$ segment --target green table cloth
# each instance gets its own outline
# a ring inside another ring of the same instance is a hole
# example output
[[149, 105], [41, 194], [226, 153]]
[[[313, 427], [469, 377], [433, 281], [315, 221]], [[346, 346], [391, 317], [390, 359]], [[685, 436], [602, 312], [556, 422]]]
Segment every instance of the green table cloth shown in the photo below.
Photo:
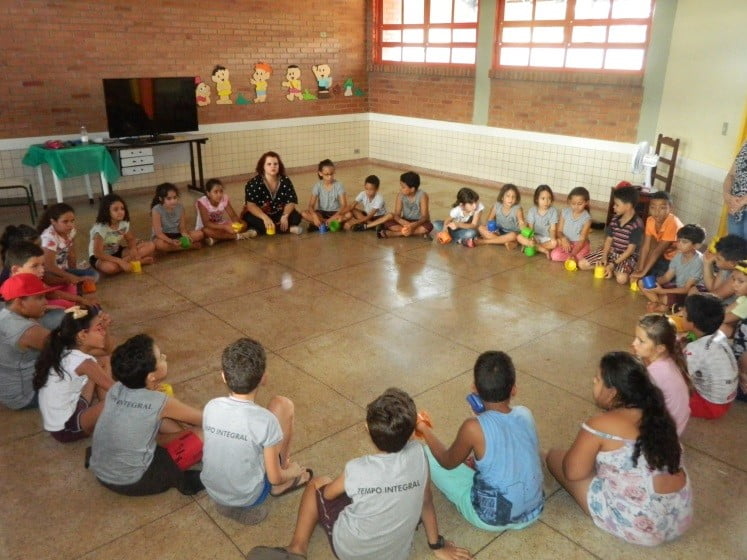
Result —
[[58, 149], [47, 149], [40, 145], [33, 145], [29, 148], [22, 161], [24, 165], [34, 167], [47, 163], [57, 176], [62, 179], [95, 173], [102, 173], [109, 183], [113, 183], [120, 178], [120, 173], [109, 152], [103, 145], [88, 144]]

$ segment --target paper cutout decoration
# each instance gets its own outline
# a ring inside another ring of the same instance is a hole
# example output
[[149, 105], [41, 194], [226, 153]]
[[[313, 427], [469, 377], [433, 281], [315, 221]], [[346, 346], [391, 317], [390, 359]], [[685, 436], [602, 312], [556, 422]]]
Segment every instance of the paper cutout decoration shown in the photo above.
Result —
[[211, 104], [211, 90], [208, 84], [202, 81], [202, 80], [198, 75], [195, 79], [196, 88], [195, 92], [197, 105], [202, 107]]
[[311, 93], [309, 89], [305, 89], [302, 94], [303, 100], [314, 100], [318, 98], [315, 95]]
[[300, 81], [301, 73], [300, 68], [296, 65], [288, 65], [286, 73], [286, 81], [282, 82], [281, 86], [288, 88], [286, 97], [289, 101], [293, 101], [294, 99], [303, 100], [301, 80]]
[[341, 90], [340, 84], [335, 84], [333, 88], [331, 90], [334, 95], [340, 95], [342, 92], [342, 88]]
[[236, 104], [239, 105], [246, 105], [253, 104], [251, 100], [246, 98], [243, 93], [239, 92], [236, 99]]
[[217, 64], [213, 70], [211, 78], [214, 83], [215, 81], [217, 92], [219, 98], [216, 102], [216, 104], [233, 104], [230, 98], [231, 92], [232, 94], [231, 85], [229, 79], [229, 70]]
[[359, 88], [355, 88], [354, 92], [354, 96], [358, 97], [362, 97], [365, 96], [365, 92], [361, 89]]
[[353, 86], [354, 86], [353, 82], [351, 78], [348, 78], [344, 83], [344, 96], [353, 96]]
[[330, 90], [332, 83], [331, 69], [328, 64], [312, 65], [312, 70], [317, 80], [318, 88], [317, 96], [320, 99], [330, 98]]
[[268, 63], [262, 62], [258, 62], [254, 67], [254, 72], [250, 81], [250, 83], [255, 86], [256, 96], [253, 103], [262, 103], [266, 102], [267, 98], [268, 81], [272, 72], [272, 68]]

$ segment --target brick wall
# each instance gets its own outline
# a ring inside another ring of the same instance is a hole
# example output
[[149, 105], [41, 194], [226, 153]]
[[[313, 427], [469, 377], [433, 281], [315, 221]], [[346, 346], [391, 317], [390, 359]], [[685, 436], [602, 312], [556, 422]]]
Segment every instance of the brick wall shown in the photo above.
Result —
[[375, 69], [369, 75], [370, 94], [369, 99], [369, 109], [374, 112], [421, 118], [467, 123], [472, 122], [474, 89], [474, 76], [452, 76], [421, 74], [411, 74], [388, 72], [383, 69]]
[[12, 0], [0, 3], [0, 63], [4, 78], [0, 86], [0, 138], [75, 134], [83, 123], [92, 131], [107, 130], [101, 79], [107, 77], [198, 75], [213, 86], [209, 76], [217, 63], [229, 68], [233, 92], [242, 92], [247, 99], [254, 98], [254, 88], [249, 82], [255, 62], [264, 61], [273, 66], [266, 104], [216, 105], [217, 95], [212, 87], [213, 104], [198, 110], [200, 124], [361, 112], [368, 109], [367, 97], [344, 97], [341, 92], [326, 100], [288, 102], [281, 84], [289, 63], [301, 67], [303, 88], [316, 92], [316, 81], [311, 70], [312, 64], [329, 63], [335, 83], [341, 86], [346, 78], [352, 78], [356, 87], [367, 91], [366, 51], [361, 39], [366, 20], [366, 0], [269, 0], [265, 1], [127, 0]]
[[636, 83], [637, 79], [609, 77], [607, 81], [613, 83], [581, 83], [569, 81], [547, 81], [546, 76], [529, 76], [533, 79], [501, 78], [492, 80], [489, 119], [489, 126], [626, 142], [635, 142], [642, 100], [643, 88]]

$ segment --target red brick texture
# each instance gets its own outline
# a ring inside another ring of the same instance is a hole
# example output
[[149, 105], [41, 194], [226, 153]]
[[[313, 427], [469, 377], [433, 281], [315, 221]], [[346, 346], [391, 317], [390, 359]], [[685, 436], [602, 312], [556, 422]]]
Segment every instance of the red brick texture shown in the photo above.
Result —
[[[344, 97], [342, 88], [326, 100], [288, 102], [283, 82], [288, 64], [300, 66], [302, 87], [316, 93], [316, 82], [311, 67], [322, 62], [331, 65], [334, 88], [351, 77], [356, 87], [368, 92], [365, 46], [362, 42], [367, 17], [365, 0], [267, 0], [263, 1], [129, 0], [44, 0], [13, 0], [0, 3], [0, 66], [4, 70], [0, 90], [0, 138], [73, 134], [85, 123], [89, 131], [107, 130], [101, 79], [107, 77], [198, 75], [212, 86], [212, 105], [197, 110], [200, 124], [367, 112], [368, 97]], [[267, 61], [273, 68], [265, 104], [216, 105], [217, 94], [209, 76], [217, 63], [229, 68], [234, 100], [238, 91], [248, 99], [254, 98], [254, 87], [249, 83], [255, 62]]]

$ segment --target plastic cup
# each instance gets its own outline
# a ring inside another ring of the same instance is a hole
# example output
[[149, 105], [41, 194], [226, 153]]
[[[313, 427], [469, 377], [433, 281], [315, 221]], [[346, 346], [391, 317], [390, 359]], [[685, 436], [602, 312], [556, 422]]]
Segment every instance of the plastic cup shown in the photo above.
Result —
[[523, 237], [530, 238], [533, 236], [534, 232], [533, 228], [527, 227], [523, 227], [520, 232]]
[[632, 280], [630, 284], [630, 290], [633, 292], [638, 292], [639, 290], [638, 284], [636, 280]]
[[266, 234], [269, 236], [275, 235], [276, 231], [274, 224], [272, 227], [268, 228], [266, 228]]
[[451, 236], [447, 230], [442, 230], [444, 231], [439, 232], [436, 237], [439, 243], [443, 245], [450, 243], [452, 241], [452, 237]]
[[142, 266], [140, 261], [139, 260], [137, 261], [133, 261], [130, 263], [131, 265], [132, 272], [136, 274], [141, 274], [142, 272]]
[[487, 228], [489, 232], [495, 232], [499, 229], [498, 228], [496, 220], [489, 220], [487, 223]]
[[319, 227], [319, 233], [322, 234], [328, 233], [327, 232], [328, 230], [328, 226], [325, 224], [321, 224]]
[[717, 251], [716, 248], [716, 244], [717, 244], [719, 240], [718, 236], [711, 241], [711, 242], [708, 247], [709, 252], [713, 253], [714, 255]]
[[596, 265], [594, 268], [594, 278], [601, 279], [605, 277], [605, 272], [606, 274], [605, 268], [604, 266], [600, 264], [601, 265]]
[[181, 236], [179, 240], [180, 244], [183, 249], [187, 249], [191, 247], [192, 243], [190, 237], [186, 236]]
[[332, 232], [336, 232], [340, 230], [342, 226], [342, 225], [339, 221], [335, 220], [329, 222], [329, 230]]
[[173, 397], [174, 393], [172, 385], [168, 383], [162, 383], [158, 386], [157, 390], [165, 394], [169, 397]]
[[657, 284], [656, 280], [656, 276], [650, 275], [642, 278], [642, 284], [645, 289], [651, 289], [655, 288]]
[[94, 280], [89, 278], [85, 278], [82, 283], [82, 293], [87, 294], [96, 292], [96, 284]]
[[243, 224], [240, 222], [233, 222], [231, 226], [234, 231], [234, 232], [239, 233], [243, 230]]
[[526, 246], [524, 249], [524, 254], [528, 257], [534, 256], [536, 253], [536, 248], [532, 246]]
[[574, 259], [570, 258], [566, 260], [565, 259], [564, 266], [565, 270], [570, 271], [576, 271], [577, 269], [577, 263]]
[[678, 333], [681, 333], [686, 331], [684, 323], [684, 318], [679, 315], [672, 315], [668, 317], [674, 324]]

